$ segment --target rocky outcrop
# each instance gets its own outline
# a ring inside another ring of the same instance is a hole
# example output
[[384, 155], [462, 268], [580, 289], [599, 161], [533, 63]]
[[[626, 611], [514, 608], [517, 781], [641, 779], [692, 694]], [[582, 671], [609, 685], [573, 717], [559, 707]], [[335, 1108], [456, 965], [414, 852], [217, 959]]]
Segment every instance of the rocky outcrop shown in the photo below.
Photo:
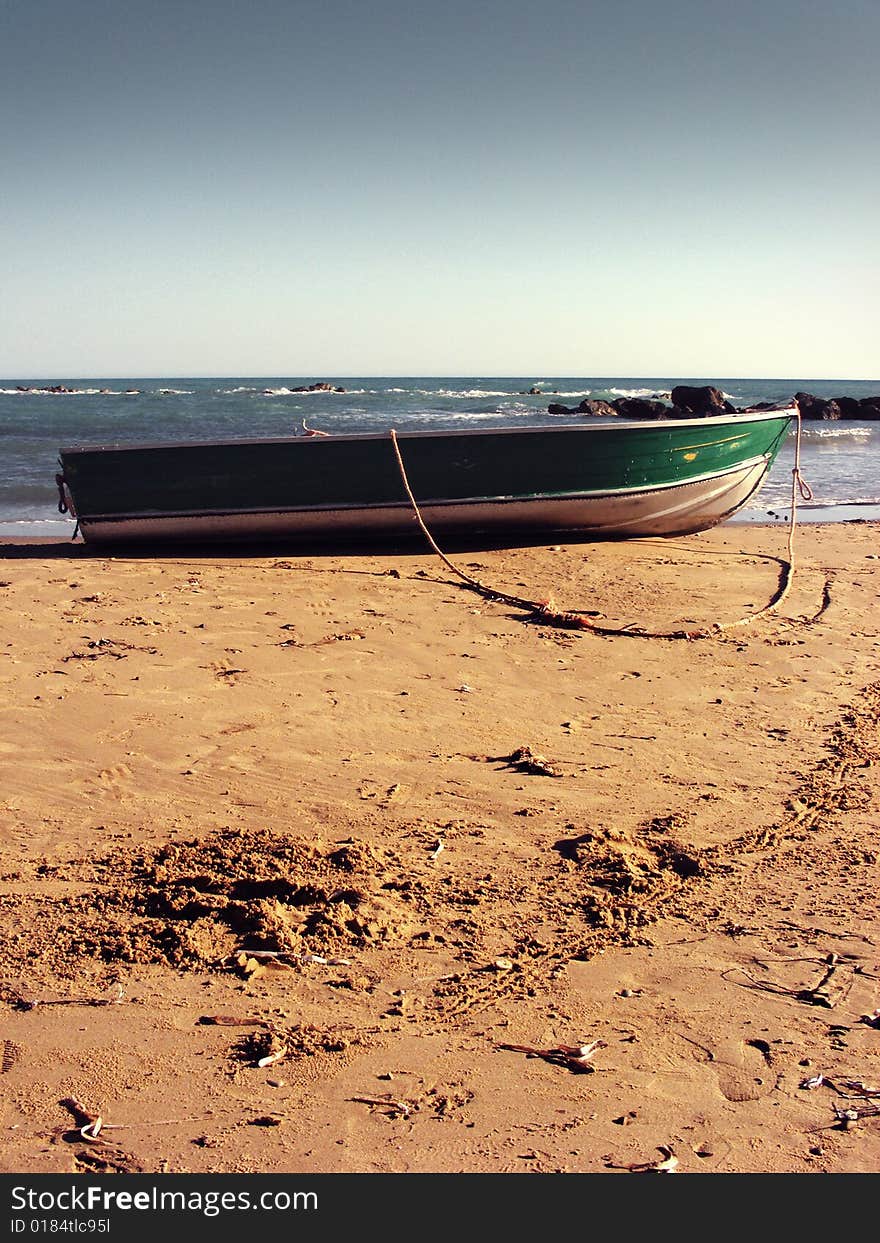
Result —
[[794, 397], [794, 401], [798, 408], [803, 419], [821, 421], [835, 421], [841, 419], [841, 408], [836, 399], [827, 399], [816, 397], [811, 394], [803, 392], [797, 392]]
[[717, 393], [723, 404], [720, 409], [704, 394], [704, 390], [690, 390], [696, 395], [690, 400], [700, 409], [679, 405], [670, 405], [656, 398], [620, 397], [611, 402], [600, 399], [583, 399], [576, 408], [553, 402], [547, 407], [550, 415], [580, 415], [599, 416], [618, 415], [627, 419], [640, 420], [681, 419], [721, 413], [734, 410], [715, 389], [706, 389], [705, 393]]
[[859, 399], [843, 396], [827, 399], [804, 392], [797, 392], [794, 397], [794, 402], [798, 405], [803, 420], [828, 421], [847, 420], [864, 421], [880, 419], [880, 395]]
[[73, 388], [58, 384], [59, 385], [44, 386], [40, 387], [17, 385], [15, 391], [22, 392], [31, 392], [55, 394], [72, 394], [78, 391]]
[[720, 390], [712, 386], [686, 386], [682, 385], [672, 388], [671, 399], [674, 406], [692, 416], [716, 415], [728, 412], [735, 412], [735, 409], [724, 397]]
[[329, 392], [344, 393], [346, 390], [342, 387], [334, 386], [327, 382], [318, 382], [305, 386], [299, 386], [289, 389], [293, 393], [316, 392]]
[[548, 413], [555, 415], [571, 415], [582, 414], [594, 416], [605, 415], [614, 415], [618, 413], [614, 404], [600, 399], [584, 399], [575, 407], [571, 407], [558, 403], [551, 403], [548, 407]]
[[617, 398], [613, 404], [616, 412], [625, 418], [634, 419], [653, 420], [674, 417], [676, 412], [662, 401], [642, 398]]
[[828, 399], [803, 392], [796, 393], [792, 399], [780, 402], [759, 402], [747, 407], [736, 408], [713, 386], [677, 386], [671, 391], [672, 405], [656, 399], [640, 398], [617, 398], [612, 402], [596, 399], [583, 399], [577, 407], [552, 402], [547, 408], [550, 415], [618, 415], [630, 419], [680, 419], [717, 416], [726, 413], [745, 413], [788, 409], [793, 404], [797, 405], [804, 420], [824, 421], [849, 420], [880, 420], [880, 395], [859, 399], [843, 396]]
[[857, 419], [863, 416], [861, 413], [862, 409], [860, 399], [844, 396], [839, 396], [834, 399], [840, 411], [840, 417], [843, 419]]
[[577, 413], [592, 415], [612, 415], [617, 413], [613, 404], [600, 399], [583, 399], [577, 408]]
[[558, 403], [551, 403], [547, 408], [549, 414], [574, 416], [581, 415], [600, 416], [617, 415], [630, 419], [652, 419], [693, 417], [691, 413], [668, 405], [660, 400], [640, 398], [618, 398], [610, 403], [600, 399], [584, 399], [577, 407], [571, 407]]

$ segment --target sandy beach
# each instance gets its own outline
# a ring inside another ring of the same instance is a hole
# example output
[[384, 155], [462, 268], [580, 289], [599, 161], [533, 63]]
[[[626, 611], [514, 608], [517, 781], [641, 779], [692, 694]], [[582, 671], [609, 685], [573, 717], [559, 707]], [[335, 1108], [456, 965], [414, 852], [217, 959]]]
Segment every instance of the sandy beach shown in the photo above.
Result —
[[[880, 1169], [880, 951], [877, 920], [880, 835], [880, 523], [801, 525], [793, 588], [777, 612], [696, 641], [558, 629], [469, 590], [431, 553], [180, 552], [109, 556], [77, 544], [0, 542], [1, 890], [4, 935], [0, 955], [0, 1169], [4, 1172], [609, 1172], [671, 1163], [681, 1173], [866, 1172]], [[681, 539], [501, 548], [455, 553], [456, 565], [499, 590], [582, 610], [602, 627], [699, 630], [750, 616], [774, 596], [786, 530], [744, 523]]]

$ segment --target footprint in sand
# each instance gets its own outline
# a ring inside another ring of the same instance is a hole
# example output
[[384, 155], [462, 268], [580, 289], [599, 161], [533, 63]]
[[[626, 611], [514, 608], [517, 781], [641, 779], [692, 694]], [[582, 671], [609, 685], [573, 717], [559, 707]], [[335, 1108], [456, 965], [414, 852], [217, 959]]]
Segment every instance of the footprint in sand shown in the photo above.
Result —
[[100, 771], [98, 775], [98, 779], [101, 784], [108, 788], [114, 788], [131, 776], [131, 770], [126, 764], [120, 764]]
[[71, 1172], [76, 1173], [99, 1174], [114, 1173], [127, 1174], [143, 1172], [143, 1166], [137, 1163], [134, 1158], [120, 1150], [105, 1150], [99, 1153], [82, 1149], [72, 1155]]
[[124, 763], [101, 770], [95, 777], [84, 780], [83, 786], [87, 795], [92, 796], [104, 793], [109, 794], [118, 799], [123, 799], [125, 792], [125, 787], [132, 777], [132, 770]]
[[20, 1058], [22, 1054], [21, 1048], [12, 1041], [7, 1039], [0, 1044], [0, 1074], [8, 1073]]
[[727, 1100], [737, 1102], [756, 1100], [770, 1093], [777, 1084], [777, 1075], [772, 1066], [772, 1059], [769, 1044], [760, 1040], [745, 1041], [729, 1040], [718, 1046], [715, 1052], [714, 1065], [720, 1091]]
[[364, 779], [357, 789], [358, 796], [363, 800], [375, 800], [380, 807], [387, 807], [393, 802], [407, 802], [409, 795], [409, 787], [396, 783], [389, 786], [385, 786], [378, 782], [368, 779]]

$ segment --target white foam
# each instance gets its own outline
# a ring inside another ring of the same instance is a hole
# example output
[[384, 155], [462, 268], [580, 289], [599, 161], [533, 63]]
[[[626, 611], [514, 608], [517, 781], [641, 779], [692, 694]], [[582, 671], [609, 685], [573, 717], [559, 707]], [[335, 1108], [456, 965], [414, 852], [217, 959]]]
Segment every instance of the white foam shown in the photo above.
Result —
[[443, 417], [456, 421], [475, 422], [489, 420], [496, 420], [501, 417], [508, 417], [512, 414], [516, 414], [521, 416], [531, 414], [531, 411], [504, 411], [494, 410], [477, 413], [469, 412], [460, 412], [447, 414]]
[[592, 390], [595, 391], [602, 391], [626, 398], [665, 399], [671, 398], [671, 392], [647, 388], [633, 389], [612, 388], [604, 390]]
[[842, 427], [837, 426], [831, 427], [814, 427], [802, 425], [801, 434], [804, 439], [811, 440], [822, 440], [845, 439], [865, 440], [870, 439], [873, 433], [873, 428], [866, 426]]
[[0, 517], [0, 537], [13, 540], [17, 537], [32, 538], [62, 538], [69, 539], [75, 525], [76, 520], [60, 517], [54, 518], [14, 519]]
[[62, 390], [56, 390], [46, 387], [0, 389], [0, 395], [60, 397], [80, 395], [125, 395], [119, 390], [91, 388], [79, 389], [66, 388]]
[[500, 391], [475, 389], [463, 390], [454, 390], [440, 389], [438, 390], [416, 390], [420, 395], [429, 396], [438, 396], [457, 399], [476, 399], [492, 397], [505, 397], [513, 395], [507, 390]]

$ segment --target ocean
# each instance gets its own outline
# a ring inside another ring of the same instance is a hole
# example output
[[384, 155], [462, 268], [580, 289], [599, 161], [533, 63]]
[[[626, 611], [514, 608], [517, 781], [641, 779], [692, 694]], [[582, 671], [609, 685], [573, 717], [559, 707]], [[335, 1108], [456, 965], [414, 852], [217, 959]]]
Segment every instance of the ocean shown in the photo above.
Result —
[[[880, 394], [880, 381], [648, 378], [472, 377], [317, 377], [158, 379], [13, 379], [0, 384], [0, 537], [71, 537], [75, 523], [57, 512], [56, 470], [58, 449], [79, 444], [128, 444], [294, 435], [306, 421], [308, 427], [334, 433], [412, 429], [522, 426], [561, 421], [546, 412], [550, 402], [576, 406], [584, 397], [667, 396], [676, 384], [715, 384], [735, 406], [788, 401], [800, 390], [824, 397], [865, 397]], [[880, 518], [880, 421], [803, 422], [800, 472], [812, 488], [813, 500], [797, 506], [800, 521], [839, 521]], [[733, 521], [775, 522], [788, 520], [795, 435], [791, 435], [759, 493]], [[296, 387], [325, 382], [345, 391], [294, 392]]]

